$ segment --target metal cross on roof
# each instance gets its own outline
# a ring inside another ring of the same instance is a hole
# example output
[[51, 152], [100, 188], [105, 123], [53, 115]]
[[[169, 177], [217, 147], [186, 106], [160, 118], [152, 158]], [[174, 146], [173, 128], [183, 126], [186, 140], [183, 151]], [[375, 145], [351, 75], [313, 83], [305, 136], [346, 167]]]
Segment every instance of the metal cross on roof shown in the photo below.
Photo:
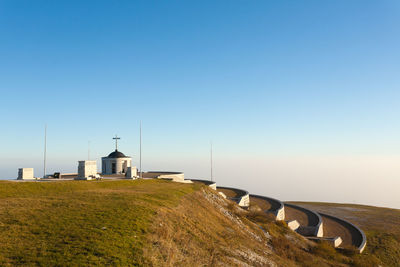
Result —
[[122, 139], [116, 135], [113, 139], [115, 140], [116, 144], [116, 150], [118, 150], [118, 140]]

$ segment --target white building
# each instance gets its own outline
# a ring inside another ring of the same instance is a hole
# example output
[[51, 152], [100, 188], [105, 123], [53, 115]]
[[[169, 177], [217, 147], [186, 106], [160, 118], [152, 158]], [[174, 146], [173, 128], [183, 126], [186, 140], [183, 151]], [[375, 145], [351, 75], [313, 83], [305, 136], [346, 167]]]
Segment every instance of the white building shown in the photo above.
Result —
[[78, 175], [76, 179], [79, 180], [90, 180], [96, 177], [97, 173], [97, 162], [95, 161], [90, 161], [86, 160], [88, 161], [79, 161], [78, 168]]
[[131, 157], [127, 156], [125, 156], [122, 152], [118, 151], [118, 140], [120, 140], [120, 137], [116, 136], [113, 138], [115, 141], [115, 151], [111, 153], [106, 157], [102, 157], [102, 174], [126, 174], [128, 170], [128, 168], [132, 166], [132, 161]]
[[106, 157], [102, 157], [102, 174], [124, 174], [127, 172], [128, 168], [132, 166], [132, 158], [128, 156], [126, 156], [121, 152], [116, 149], [115, 151], [111, 153]]
[[30, 180], [35, 179], [34, 176], [34, 169], [32, 168], [19, 168], [18, 173], [18, 180]]

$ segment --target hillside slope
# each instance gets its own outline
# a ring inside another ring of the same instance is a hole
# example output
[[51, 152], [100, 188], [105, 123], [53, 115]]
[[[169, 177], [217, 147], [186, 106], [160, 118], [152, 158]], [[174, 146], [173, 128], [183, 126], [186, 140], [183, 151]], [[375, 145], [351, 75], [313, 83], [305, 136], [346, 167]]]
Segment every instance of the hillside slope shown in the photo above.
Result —
[[293, 203], [327, 214], [336, 216], [342, 218], [355, 224], [362, 228], [365, 232], [367, 237], [367, 246], [364, 253], [370, 256], [374, 262], [379, 262], [385, 266], [400, 266], [400, 210], [362, 205], [315, 202], [293, 202]]
[[343, 255], [324, 243], [318, 245], [305, 239], [287, 228], [284, 223], [278, 223], [254, 206], [248, 211], [241, 209], [234, 203], [224, 199], [213, 190], [199, 184], [185, 184], [157, 180], [75, 181], [53, 182], [0, 182], [0, 266], [97, 266], [101, 265], [114, 266], [367, 266], [371, 262], [368, 255]]

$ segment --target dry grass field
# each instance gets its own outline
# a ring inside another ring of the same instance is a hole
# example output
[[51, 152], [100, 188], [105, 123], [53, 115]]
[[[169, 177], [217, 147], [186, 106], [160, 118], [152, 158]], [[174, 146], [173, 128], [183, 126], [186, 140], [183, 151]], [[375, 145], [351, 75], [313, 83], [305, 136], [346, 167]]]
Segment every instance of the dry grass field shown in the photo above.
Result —
[[225, 189], [219, 188], [217, 189], [220, 193], [221, 192], [226, 195], [229, 199], [230, 198], [238, 197], [237, 191], [236, 193], [235, 191], [230, 189]]
[[5, 182], [0, 182], [0, 266], [13, 266], [17, 265], [30, 266], [122, 265], [141, 265], [144, 261], [142, 250], [145, 242], [145, 236], [156, 210], [161, 207], [172, 207], [178, 205], [179, 201], [182, 196], [195, 190], [195, 186], [186, 186], [181, 184], [156, 181], [68, 181], [64, 182], [27, 182], [23, 183]]
[[[287, 228], [284, 223], [277, 222], [253, 205], [249, 211], [239, 208], [234, 202], [224, 199], [208, 187], [197, 184], [185, 184], [156, 180], [120, 180], [118, 181], [76, 181], [54, 182], [0, 182], [0, 266], [247, 266], [375, 266], [383, 261], [379, 255], [373, 255], [373, 245], [366, 255], [346, 254], [340, 253], [325, 243], [317, 244], [307, 240]], [[391, 234], [385, 231], [374, 237], [380, 237]], [[397, 228], [392, 224], [394, 233]]]

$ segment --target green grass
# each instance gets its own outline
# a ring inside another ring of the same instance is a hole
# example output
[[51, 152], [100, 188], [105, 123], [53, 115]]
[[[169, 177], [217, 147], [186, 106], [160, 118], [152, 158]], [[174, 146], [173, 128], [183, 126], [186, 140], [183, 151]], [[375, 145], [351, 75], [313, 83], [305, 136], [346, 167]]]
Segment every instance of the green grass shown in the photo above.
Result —
[[32, 182], [21, 183], [9, 182], [0, 182], [0, 266], [14, 265], [33, 266], [112, 265], [122, 266], [143, 264], [142, 250], [145, 240], [145, 236], [156, 211], [161, 207], [172, 207], [177, 205], [182, 196], [195, 190], [197, 185], [186, 185], [175, 183], [151, 180], [139, 181], [100, 181]]
[[[219, 264], [227, 266], [246, 264], [253, 266], [266, 266], [260, 259], [273, 261], [279, 266], [376, 266], [380, 264], [384, 266], [397, 266], [400, 259], [400, 232], [398, 224], [400, 220], [400, 211], [363, 206], [317, 203], [309, 203], [313, 209], [324, 211], [352, 221], [366, 231], [368, 242], [366, 251], [361, 255], [340, 253], [325, 243], [316, 244], [306, 240], [287, 228], [286, 223], [276, 222], [272, 217], [253, 206], [249, 211], [245, 211], [232, 202], [221, 199], [216, 192], [199, 184], [185, 184], [156, 180], [129, 180], [107, 181], [24, 182], [0, 182], [0, 266], [205, 266]], [[226, 211], [231, 213], [233, 217], [227, 216]], [[269, 238], [265, 235], [263, 231], [268, 231]]]

